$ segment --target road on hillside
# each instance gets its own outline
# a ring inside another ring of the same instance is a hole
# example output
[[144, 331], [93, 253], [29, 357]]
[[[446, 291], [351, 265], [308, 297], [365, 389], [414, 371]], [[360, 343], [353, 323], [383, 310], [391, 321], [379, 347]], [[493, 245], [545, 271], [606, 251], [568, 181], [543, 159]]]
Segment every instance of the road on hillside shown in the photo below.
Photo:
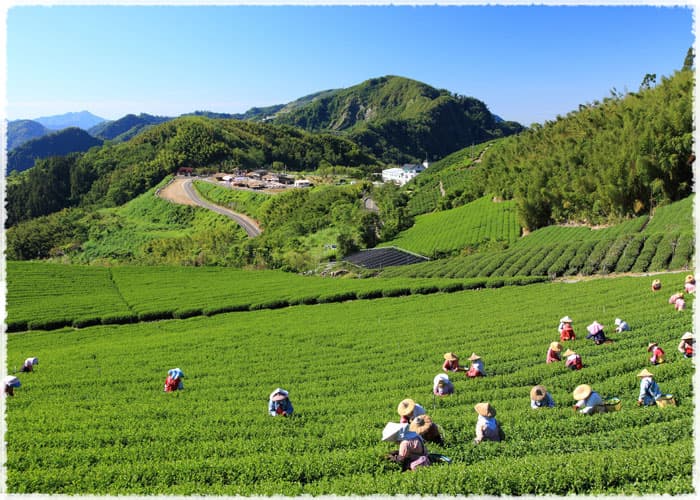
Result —
[[182, 182], [182, 187], [186, 195], [194, 204], [223, 215], [233, 220], [241, 226], [251, 238], [260, 235], [262, 231], [255, 221], [244, 215], [231, 210], [208, 202], [200, 198], [196, 192], [192, 183], [192, 179], [188, 179]]

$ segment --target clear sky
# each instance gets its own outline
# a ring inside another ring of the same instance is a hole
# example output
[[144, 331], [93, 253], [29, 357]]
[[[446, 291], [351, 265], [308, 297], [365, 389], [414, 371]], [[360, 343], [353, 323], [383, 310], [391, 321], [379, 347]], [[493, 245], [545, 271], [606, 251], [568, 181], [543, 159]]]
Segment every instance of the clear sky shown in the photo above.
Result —
[[399, 75], [482, 100], [495, 115], [527, 125], [564, 115], [581, 104], [609, 97], [611, 89], [636, 91], [647, 73], [656, 73], [658, 81], [681, 67], [688, 48], [694, 45], [693, 10], [688, 6], [533, 6], [527, 5], [473, 6], [312, 6], [181, 6], [69, 5], [35, 6], [16, 4], [6, 11], [6, 117], [12, 120], [87, 110], [107, 120], [138, 112], [169, 116], [200, 110], [234, 113], [260, 106], [285, 103], [320, 90], [349, 87], [376, 76]]

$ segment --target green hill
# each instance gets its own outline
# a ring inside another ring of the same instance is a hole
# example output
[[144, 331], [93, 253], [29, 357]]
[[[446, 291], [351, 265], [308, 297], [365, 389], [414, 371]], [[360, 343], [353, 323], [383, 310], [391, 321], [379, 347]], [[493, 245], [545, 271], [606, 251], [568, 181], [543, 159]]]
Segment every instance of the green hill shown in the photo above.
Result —
[[343, 132], [386, 162], [399, 163], [437, 157], [442, 157], [466, 146], [521, 131], [523, 127], [516, 123], [497, 121], [485, 104], [477, 99], [453, 94], [445, 90], [438, 90], [423, 83], [397, 76], [387, 76], [368, 80], [349, 88], [323, 92], [300, 102], [296, 102], [281, 109], [274, 116], [274, 123], [293, 125], [311, 131], [326, 131]]
[[7, 137], [7, 150], [10, 151], [30, 140], [44, 136], [52, 132], [52, 131], [34, 120], [14, 120], [8, 122]]
[[179, 118], [151, 127], [127, 142], [108, 144], [82, 155], [44, 160], [25, 174], [12, 179], [8, 186], [8, 226], [68, 207], [81, 206], [118, 206], [143, 193], [183, 166], [210, 171], [244, 169], [256, 169], [262, 166], [312, 171], [319, 167], [339, 165], [372, 171], [378, 167], [377, 159], [363, 152], [357, 144], [347, 139], [329, 134], [314, 134], [290, 127], [235, 120], [212, 120], [207, 118], [190, 116]]
[[72, 127], [48, 134], [28, 141], [10, 151], [7, 158], [7, 172], [15, 171], [21, 172], [32, 167], [37, 159], [42, 159], [54, 156], [64, 156], [70, 153], [87, 151], [93, 147], [102, 145], [103, 141], [92, 136], [83, 130], [76, 127]]
[[95, 137], [107, 140], [124, 141], [128, 140], [149, 127], [159, 124], [172, 119], [173, 118], [156, 116], [141, 113], [140, 115], [129, 114], [117, 120], [102, 122], [90, 128], [88, 132]]
[[520, 135], [500, 141], [485, 154], [481, 167], [474, 172], [474, 182], [486, 194], [516, 200], [522, 225], [532, 230], [549, 224], [574, 221], [592, 224], [609, 223], [621, 218], [649, 213], [654, 207], [687, 197], [692, 191], [693, 167], [693, 100], [694, 74], [692, 69], [685, 69], [662, 79], [659, 84], [623, 95], [616, 93], [600, 102], [580, 105], [578, 110], [540, 126], [535, 126]]

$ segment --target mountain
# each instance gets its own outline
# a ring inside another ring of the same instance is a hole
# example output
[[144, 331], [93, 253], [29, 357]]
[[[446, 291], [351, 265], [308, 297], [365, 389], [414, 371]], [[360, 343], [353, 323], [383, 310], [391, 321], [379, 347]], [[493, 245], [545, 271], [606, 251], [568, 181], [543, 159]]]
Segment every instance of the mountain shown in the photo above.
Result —
[[84, 152], [95, 146], [103, 145], [103, 141], [93, 137], [83, 130], [76, 127], [70, 127], [26, 142], [8, 153], [7, 172], [15, 170], [19, 172], [31, 168], [36, 160], [53, 156], [63, 156], [75, 152]]
[[520, 132], [524, 128], [516, 122], [502, 121], [493, 115], [482, 101], [435, 88], [417, 81], [397, 76], [386, 76], [372, 79], [346, 89], [328, 90], [307, 96], [284, 106], [271, 119], [272, 123], [296, 126], [312, 132], [330, 132], [343, 134], [355, 141], [386, 162], [397, 163], [442, 157], [467, 146]]
[[157, 116], [142, 113], [138, 115], [129, 114], [117, 120], [111, 121], [104, 121], [88, 129], [88, 131], [92, 136], [107, 140], [125, 141], [130, 139], [147, 128], [170, 120], [173, 118]]
[[32, 120], [15, 120], [8, 122], [7, 135], [8, 139], [7, 150], [10, 151], [32, 139], [38, 138], [51, 133], [51, 130], [37, 122]]
[[82, 111], [80, 112], [71, 112], [60, 115], [56, 115], [38, 118], [34, 120], [49, 129], [54, 130], [59, 130], [70, 127], [76, 127], [87, 130], [101, 122], [105, 121], [105, 119], [94, 115], [87, 111]]

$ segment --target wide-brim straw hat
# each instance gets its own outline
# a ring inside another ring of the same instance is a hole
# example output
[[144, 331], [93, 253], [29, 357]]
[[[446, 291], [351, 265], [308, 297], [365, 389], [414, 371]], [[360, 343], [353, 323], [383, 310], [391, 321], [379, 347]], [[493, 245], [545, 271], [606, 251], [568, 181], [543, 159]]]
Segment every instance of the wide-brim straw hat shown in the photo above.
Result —
[[653, 377], [654, 375], [645, 368], [637, 374], [637, 377]]
[[280, 388], [278, 388], [271, 394], [270, 399], [273, 401], [280, 401], [288, 398], [288, 391], [285, 390]]
[[694, 338], [694, 337], [693, 333], [689, 332], [686, 332], [681, 338], [681, 340], [693, 340]]
[[565, 323], [571, 323], [573, 322], [572, 318], [571, 318], [567, 315], [560, 319], [560, 322]]
[[487, 402], [483, 402], [475, 405], [474, 408], [477, 413], [482, 416], [487, 417], [494, 417], [496, 414], [496, 410]]
[[388, 441], [397, 442], [401, 440], [401, 436], [405, 431], [407, 427], [407, 424], [403, 424], [392, 422], [388, 422], [382, 432], [382, 441]]
[[442, 373], [437, 375], [436, 375], [433, 380], [433, 384], [436, 385], [440, 383], [440, 382], [444, 383], [448, 383], [450, 382], [449, 378], [446, 374]]
[[694, 276], [691, 274], [690, 274], [686, 276], [685, 281], [687, 283], [694, 282]]
[[541, 385], [537, 385], [532, 388], [530, 392], [530, 396], [532, 400], [539, 401], [543, 400], [546, 396], [546, 389], [545, 387]]
[[412, 414], [415, 408], [416, 404], [414, 400], [408, 398], [401, 401], [397, 407], [397, 411], [400, 416], [404, 417]]
[[592, 391], [591, 385], [585, 384], [581, 384], [574, 389], [573, 394], [574, 399], [578, 401], [587, 399], [590, 395]]
[[574, 354], [576, 354], [576, 352], [570, 349], [568, 349], [564, 352], [564, 356], [568, 356]]
[[658, 345], [658, 343], [654, 342], [652, 342], [648, 344], [647, 351], [650, 351], [652, 348], [653, 347]]
[[477, 360], [482, 358], [475, 353], [472, 353], [470, 357], [468, 359], [471, 361]]
[[409, 426], [409, 430], [417, 433], [421, 435], [429, 429], [433, 423], [431, 418], [427, 415], [421, 415], [414, 418]]
[[459, 359], [457, 355], [455, 353], [449, 352], [444, 354], [444, 359], [450, 361], [455, 361]]
[[550, 343], [550, 349], [552, 349], [554, 351], [558, 352], [560, 351], [562, 347], [560, 343], [555, 341]]
[[594, 334], [598, 333], [604, 329], [604, 326], [596, 321], [595, 321], [586, 328], [590, 332], [588, 333]]

